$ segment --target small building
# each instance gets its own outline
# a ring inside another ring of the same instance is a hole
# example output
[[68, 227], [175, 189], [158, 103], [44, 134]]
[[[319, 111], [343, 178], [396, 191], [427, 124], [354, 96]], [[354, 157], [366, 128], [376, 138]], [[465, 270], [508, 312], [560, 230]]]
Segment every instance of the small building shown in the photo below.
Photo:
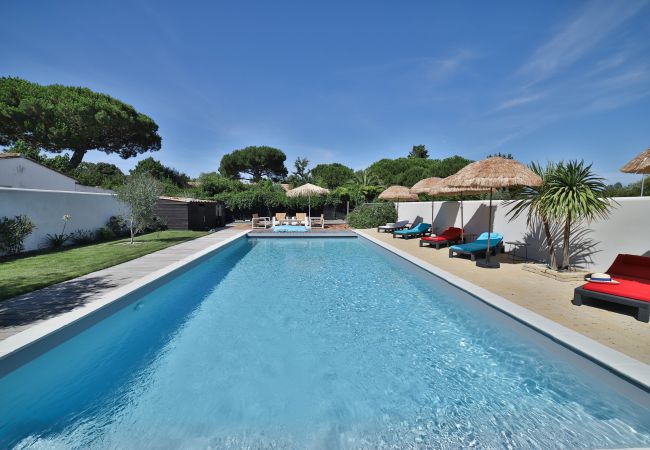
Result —
[[80, 184], [74, 179], [57, 171], [43, 165], [19, 153], [8, 152], [0, 153], [0, 187], [26, 189], [33, 189], [59, 191], [80, 192], [113, 193], [113, 191], [97, 187], [84, 186]]
[[189, 198], [173, 197], [168, 197], [160, 196], [155, 209], [155, 214], [164, 220], [168, 228], [174, 230], [195, 230], [199, 231], [212, 229], [224, 225], [224, 209], [223, 205], [215, 201]]

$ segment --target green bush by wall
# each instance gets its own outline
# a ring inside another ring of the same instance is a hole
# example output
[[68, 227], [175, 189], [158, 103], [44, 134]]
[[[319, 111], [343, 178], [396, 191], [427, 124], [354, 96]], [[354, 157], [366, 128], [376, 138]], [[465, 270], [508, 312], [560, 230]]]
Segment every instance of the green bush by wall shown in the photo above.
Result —
[[348, 215], [348, 224], [353, 228], [374, 228], [397, 220], [397, 213], [393, 203], [376, 203], [372, 204], [364, 204], [360, 205]]

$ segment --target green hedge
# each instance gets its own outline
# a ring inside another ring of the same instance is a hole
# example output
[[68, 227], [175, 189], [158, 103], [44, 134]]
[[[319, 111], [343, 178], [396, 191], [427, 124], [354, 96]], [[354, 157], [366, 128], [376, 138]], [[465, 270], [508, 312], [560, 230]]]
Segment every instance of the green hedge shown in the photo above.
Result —
[[348, 224], [353, 228], [374, 228], [397, 220], [397, 213], [393, 203], [376, 203], [372, 204], [363, 204], [358, 207], [348, 215]]

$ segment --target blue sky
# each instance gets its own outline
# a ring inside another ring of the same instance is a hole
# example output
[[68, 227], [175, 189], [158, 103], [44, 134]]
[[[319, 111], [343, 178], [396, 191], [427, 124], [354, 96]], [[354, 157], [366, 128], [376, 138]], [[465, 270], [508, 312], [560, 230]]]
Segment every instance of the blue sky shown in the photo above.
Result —
[[[289, 166], [298, 155], [316, 163], [341, 162], [359, 170], [379, 158], [405, 156], [413, 144], [425, 144], [434, 158], [457, 154], [477, 160], [493, 152], [509, 152], [522, 162], [578, 158], [593, 162], [597, 172], [611, 181], [634, 182], [639, 177], [618, 173], [618, 168], [650, 145], [650, 0], [521, 2], [267, 1], [216, 2], [139, 0], [118, 2], [4, 0], [2, 7], [3, 25], [0, 29], [0, 74], [24, 78], [44, 84], [57, 83], [86, 86], [121, 99], [152, 117], [160, 126], [164, 149], [152, 156], [193, 176], [216, 169], [223, 154], [250, 145], [271, 145], [287, 152]], [[92, 151], [85, 160], [108, 160], [127, 170], [136, 163]]]

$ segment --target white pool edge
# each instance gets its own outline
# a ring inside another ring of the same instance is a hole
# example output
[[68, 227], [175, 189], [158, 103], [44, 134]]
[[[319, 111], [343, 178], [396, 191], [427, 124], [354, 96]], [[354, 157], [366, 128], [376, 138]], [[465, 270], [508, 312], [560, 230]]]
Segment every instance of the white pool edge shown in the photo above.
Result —
[[644, 363], [611, 348], [525, 308], [468, 281], [380, 240], [361, 230], [353, 230], [357, 235], [370, 241], [412, 263], [475, 297], [479, 300], [512, 317], [522, 323], [556, 341], [562, 345], [590, 359], [618, 375], [628, 379], [649, 390], [650, 390], [650, 365]]
[[[245, 230], [230, 237], [207, 247], [165, 267], [150, 273], [132, 282], [117, 288], [103, 295], [96, 300], [73, 310], [46, 320], [18, 333], [0, 341], [0, 363], [7, 357], [56, 332], [107, 306], [177, 270], [247, 235], [250, 230]], [[152, 253], [144, 256], [156, 254]]]

